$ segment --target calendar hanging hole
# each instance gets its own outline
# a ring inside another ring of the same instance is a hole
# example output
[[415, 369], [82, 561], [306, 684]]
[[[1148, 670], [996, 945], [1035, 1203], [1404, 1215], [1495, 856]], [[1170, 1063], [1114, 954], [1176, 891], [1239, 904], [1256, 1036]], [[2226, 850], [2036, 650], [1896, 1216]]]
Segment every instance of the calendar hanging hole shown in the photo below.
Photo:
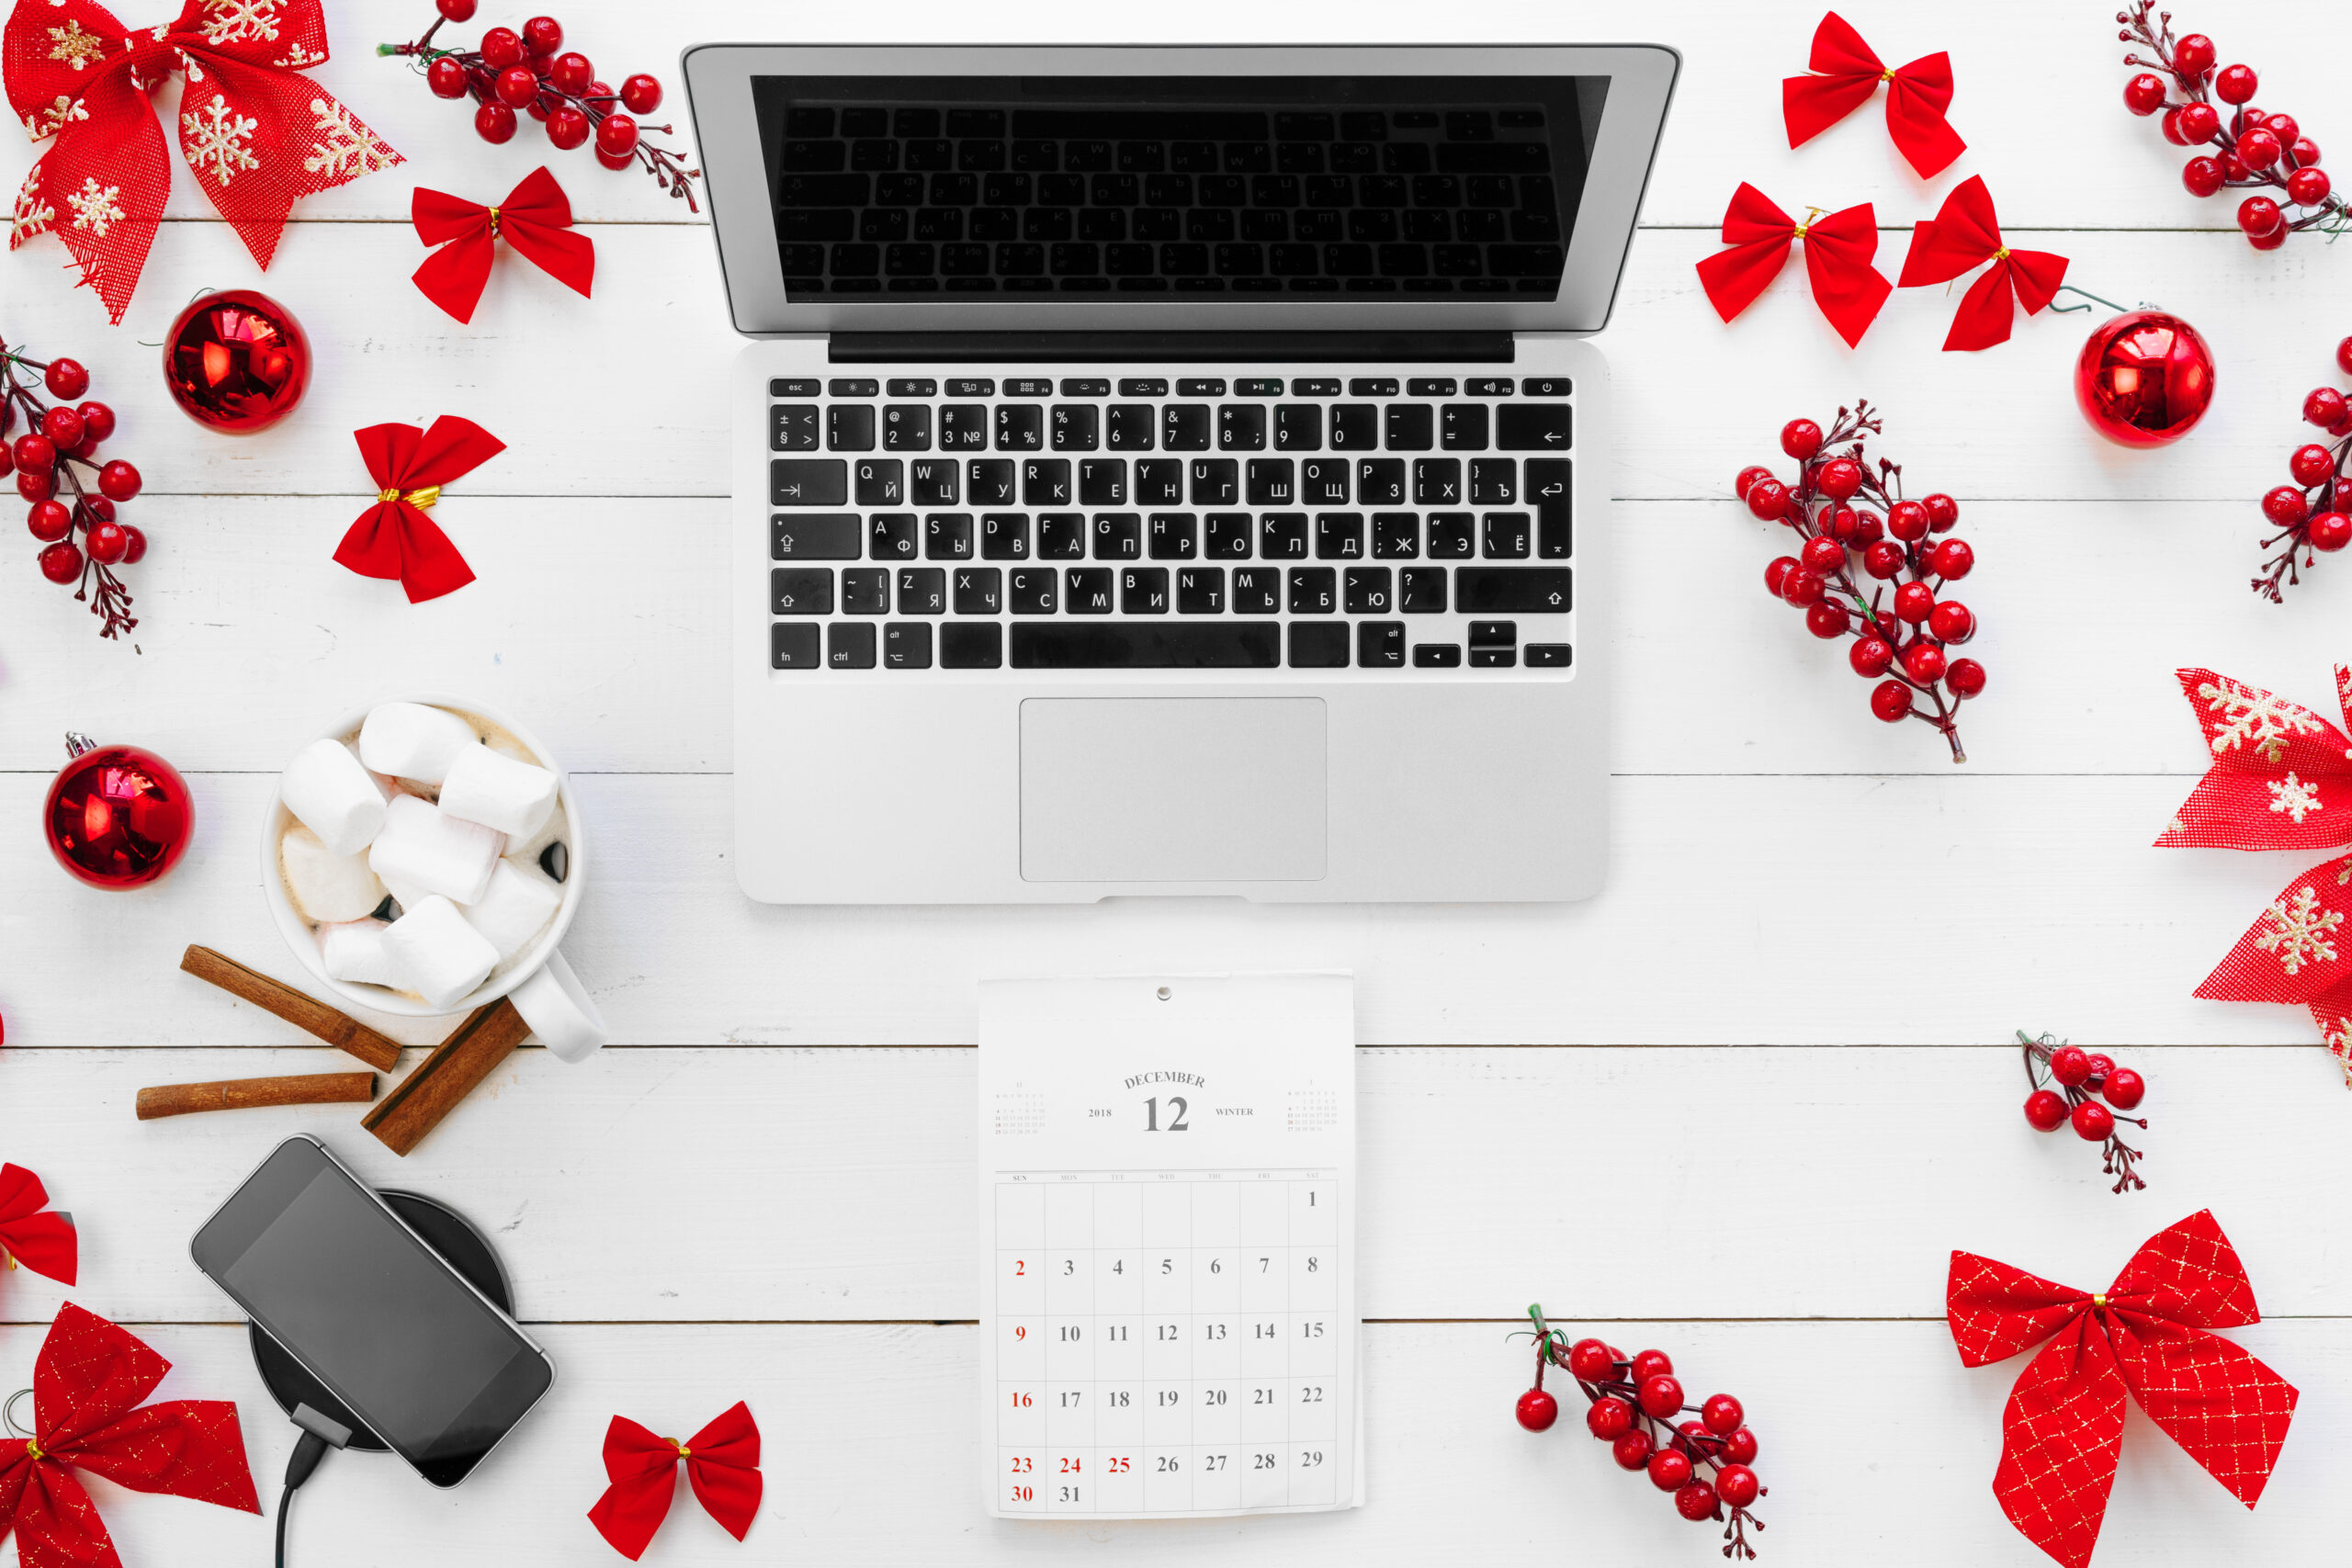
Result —
[[1158, 998], [1163, 1002], [1171, 999], [1172, 992], [1170, 987], [1163, 986], [1159, 987], [1156, 994]]

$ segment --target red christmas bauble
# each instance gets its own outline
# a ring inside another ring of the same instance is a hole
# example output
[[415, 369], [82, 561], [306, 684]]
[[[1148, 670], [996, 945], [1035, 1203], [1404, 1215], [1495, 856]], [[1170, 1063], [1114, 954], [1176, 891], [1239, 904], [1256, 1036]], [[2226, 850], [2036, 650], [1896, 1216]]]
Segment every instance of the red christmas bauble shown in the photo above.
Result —
[[150, 751], [129, 746], [97, 747], [76, 736], [68, 739], [74, 757], [54, 778], [42, 807], [42, 825], [51, 853], [71, 874], [92, 886], [116, 890], [153, 883], [166, 874], [187, 851], [194, 822], [193, 801], [184, 778], [166, 761]]
[[2099, 434], [2121, 446], [2143, 449], [2166, 445], [2185, 435], [2205, 415], [2214, 392], [2215, 370], [2211, 352], [2199, 333], [2186, 321], [2166, 312], [2144, 309], [2113, 318], [2094, 331], [2079, 355], [2075, 376], [2075, 398], [2086, 418]]
[[166, 386], [182, 410], [199, 423], [224, 434], [256, 434], [283, 419], [303, 399], [311, 371], [311, 350], [302, 328], [284, 307], [266, 296], [248, 289], [203, 296], [182, 311], [167, 334], [163, 355]]

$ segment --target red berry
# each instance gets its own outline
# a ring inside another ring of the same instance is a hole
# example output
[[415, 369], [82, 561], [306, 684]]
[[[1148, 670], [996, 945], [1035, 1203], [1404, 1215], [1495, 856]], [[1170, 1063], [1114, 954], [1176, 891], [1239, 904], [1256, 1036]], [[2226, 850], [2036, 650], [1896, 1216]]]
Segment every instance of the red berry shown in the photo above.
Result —
[[517, 119], [513, 110], [503, 103], [490, 102], [480, 105], [475, 115], [475, 128], [481, 140], [493, 143], [503, 143], [512, 139], [517, 128]]
[[1635, 1354], [1629, 1363], [1629, 1379], [1637, 1386], [1652, 1378], [1672, 1375], [1673, 1366], [1671, 1359], [1665, 1352], [1654, 1349], [1645, 1349]]
[[[1750, 465], [1741, 470], [1735, 482], [1735, 491], [1739, 499], [1745, 501], [1753, 486], [1759, 481], [1772, 477], [1770, 469], [1760, 465]], [[2347, 339], [2346, 343], [2352, 343], [2352, 339]]]
[[1614, 1395], [1606, 1395], [1591, 1403], [1588, 1407], [1586, 1417], [1589, 1431], [1597, 1438], [1612, 1441], [1634, 1428], [1634, 1412], [1633, 1406], [1623, 1399]]
[[1889, 680], [1880, 683], [1871, 693], [1871, 705], [1873, 714], [1883, 721], [1891, 723], [1899, 721], [1909, 715], [1914, 702], [1912, 689], [1898, 681]]
[[95, 522], [114, 521], [117, 509], [111, 501], [102, 496], [85, 495], [75, 507], [75, 519], [78, 525], [85, 528]]
[[1890, 667], [1894, 657], [1892, 646], [1883, 638], [1876, 637], [1863, 637], [1851, 645], [1849, 654], [1849, 663], [1855, 673], [1865, 678], [1874, 678], [1883, 675]]
[[28, 502], [40, 502], [54, 494], [56, 488], [55, 471], [50, 468], [31, 469], [18, 468], [16, 476], [17, 487], [21, 498]]
[[1809, 460], [1820, 451], [1824, 437], [1821, 427], [1812, 420], [1800, 418], [1788, 422], [1781, 434], [1780, 441], [1785, 454], [1801, 461]]
[[2192, 194], [2200, 197], [2209, 197], [2216, 194], [2224, 185], [2224, 173], [2222, 164], [2211, 157], [2202, 155], [2190, 159], [2183, 167], [2182, 181], [2185, 187]]
[[1733, 1463], [1721, 1469], [1715, 1479], [1715, 1489], [1722, 1501], [1735, 1508], [1744, 1508], [1753, 1503], [1761, 1492], [1760, 1483], [1754, 1472], [1742, 1463]]
[[65, 505], [54, 500], [46, 500], [32, 504], [28, 518], [28, 527], [35, 538], [47, 543], [65, 538], [73, 530], [73, 513]]
[[1934, 593], [1926, 584], [1915, 581], [1904, 583], [1897, 587], [1894, 598], [1894, 610], [1898, 618], [1916, 625], [1926, 621], [1932, 613], [1936, 603]]
[[2268, 114], [2261, 119], [2261, 127], [2275, 135], [2283, 147], [2290, 147], [2300, 135], [2300, 127], [2292, 116], [2283, 112]]
[[481, 38], [479, 49], [486, 65], [495, 72], [521, 64], [526, 52], [520, 36], [512, 29], [502, 27], [489, 29]]
[[1652, 1376], [1639, 1382], [1637, 1398], [1644, 1412], [1654, 1418], [1664, 1419], [1679, 1412], [1683, 1405], [1684, 1394], [1679, 1380], [1669, 1375], [1660, 1374]]
[[40, 434], [28, 433], [17, 438], [12, 448], [16, 468], [24, 472], [47, 472], [54, 467], [57, 456], [54, 445]]
[[2302, 491], [2290, 486], [2279, 486], [2267, 492], [2262, 502], [2262, 510], [2271, 522], [2281, 526], [2289, 526], [2302, 522], [2308, 514], [2308, 504]]
[[2091, 1071], [2088, 1053], [2077, 1047], [2062, 1046], [2051, 1051], [2048, 1065], [2052, 1077], [2060, 1084], [2068, 1087], [2079, 1086], [2089, 1077]]
[[141, 477], [136, 468], [128, 462], [118, 459], [107, 463], [101, 468], [98, 478], [99, 488], [104, 497], [118, 502], [128, 502], [139, 494], [142, 486]]
[[102, 402], [86, 401], [79, 405], [77, 412], [82, 416], [85, 440], [102, 442], [113, 434], [117, 426], [116, 416], [109, 406]]
[[1767, 477], [1754, 481], [1746, 491], [1745, 498], [1751, 513], [1760, 520], [1777, 521], [1784, 514], [1790, 493], [1786, 486], [1776, 479]]
[[562, 150], [572, 150], [582, 145], [587, 141], [591, 131], [591, 124], [586, 115], [576, 108], [563, 107], [549, 110], [546, 121], [548, 138], [552, 144]]
[[2110, 1104], [2120, 1110], [2129, 1111], [2137, 1107], [2144, 1097], [2146, 1082], [2141, 1074], [2130, 1069], [2118, 1068], [2108, 1075], [2102, 1091]]
[[1864, 510], [1857, 510], [1857, 519], [1850, 543], [1857, 548], [1862, 548], [1885, 539], [1884, 520], [1873, 513]]
[[2175, 46], [2174, 60], [2177, 75], [2185, 82], [2193, 83], [2211, 70], [2217, 58], [2216, 49], [2210, 38], [2204, 35], [2192, 33], [2182, 37]]
[[2307, 423], [2324, 427], [2337, 422], [2346, 412], [2348, 405], [2344, 394], [2332, 388], [2320, 387], [2308, 393], [2302, 407], [2302, 414]]
[[2233, 151], [2222, 152], [2221, 163], [2225, 181], [2244, 181], [2250, 177], [2249, 173]]
[[648, 73], [636, 73], [626, 79], [620, 86], [619, 96], [624, 107], [633, 115], [643, 116], [654, 112], [662, 101], [663, 90], [658, 79]]
[[2256, 129], [2240, 137], [2236, 145], [2236, 152], [2241, 161], [2251, 170], [2260, 171], [2268, 169], [2278, 163], [2284, 152], [2284, 147], [2279, 139], [2267, 130]]
[[637, 121], [628, 115], [616, 113], [608, 116], [594, 129], [598, 152], [614, 158], [626, 158], [633, 154], [639, 141], [639, 134]]
[[2321, 161], [2321, 152], [2316, 143], [2307, 137], [2297, 137], [2290, 141], [2289, 154], [2299, 167], [2316, 167]]
[[2236, 220], [2242, 231], [2251, 237], [2266, 235], [2278, 230], [2283, 222], [2283, 214], [2278, 204], [2267, 197], [2256, 196], [2245, 198], [2237, 209]]
[[2113, 1115], [2104, 1107], [2093, 1101], [2084, 1101], [2074, 1108], [2070, 1119], [2075, 1134], [2086, 1141], [2103, 1141], [2114, 1132]]
[[477, 9], [478, 0], [436, 0], [437, 8], [442, 16], [452, 22], [462, 24], [471, 19]]
[[1930, 634], [1945, 644], [1963, 644], [1973, 637], [1977, 626], [1973, 614], [1964, 604], [1955, 601], [1944, 601], [1939, 603], [1930, 615], [1928, 625]]
[[445, 99], [457, 99], [468, 96], [469, 77], [465, 67], [454, 58], [444, 56], [435, 60], [427, 69], [428, 86], [435, 95]]
[[1939, 576], [1948, 581], [1956, 581], [1965, 577], [1973, 570], [1974, 560], [1973, 547], [1963, 540], [1949, 538], [1938, 543], [1928, 554], [1930, 569]]
[[2182, 109], [2178, 107], [2165, 109], [2160, 120], [2160, 131], [2166, 141], [2176, 145], [2189, 145], [2190, 141], [2182, 130], [2180, 123]]
[[146, 553], [147, 541], [143, 532], [135, 526], [125, 525], [122, 531], [126, 536], [127, 546], [123, 560], [124, 564], [137, 564]]
[[128, 549], [128, 536], [121, 525], [110, 522], [98, 523], [89, 530], [86, 542], [89, 557], [101, 564], [112, 564], [122, 559]]
[[1932, 683], [1944, 674], [1946, 668], [1946, 656], [1941, 649], [1930, 641], [1916, 641], [1903, 650], [1901, 660], [1906, 673], [1915, 682], [1924, 685]]
[[1689, 1482], [1691, 1474], [1691, 1462], [1688, 1456], [1674, 1448], [1661, 1449], [1652, 1455], [1647, 1464], [1647, 1472], [1652, 1482], [1659, 1490], [1670, 1492], [1678, 1491]]
[[1716, 1493], [1714, 1487], [1702, 1480], [1694, 1480], [1677, 1490], [1675, 1501], [1678, 1511], [1685, 1519], [1696, 1522], [1706, 1521], [1714, 1516], [1716, 1509]]
[[1821, 492], [1834, 500], [1842, 501], [1849, 499], [1860, 490], [1863, 474], [1860, 466], [1852, 458], [1832, 458], [1821, 466], [1815, 477], [1816, 485]]
[[2102, 1053], [2091, 1053], [2088, 1057], [2091, 1066], [2091, 1072], [2086, 1086], [2094, 1092], [2098, 1091], [2105, 1077], [2115, 1069], [2115, 1063], [2112, 1057]]
[[1800, 569], [1801, 564], [1795, 558], [1784, 556], [1776, 558], [1768, 564], [1764, 579], [1769, 591], [1776, 598], [1780, 597], [1788, 573]]
[[1816, 536], [1806, 541], [1801, 551], [1802, 561], [1808, 569], [1826, 573], [1839, 570], [1845, 565], [1846, 550], [1833, 536]]
[[2283, 223], [2279, 227], [2266, 234], [2247, 235], [2248, 243], [2255, 250], [2267, 252], [2282, 248], [2293, 231]]
[[2299, 447], [2290, 457], [2290, 475], [2298, 484], [2307, 488], [2335, 478], [2335, 463], [2327, 448], [2315, 443]]
[[2067, 1120], [2068, 1111], [2065, 1098], [2052, 1089], [2036, 1089], [2024, 1103], [2024, 1113], [2030, 1123], [2038, 1130], [2045, 1133], [2053, 1131]]
[[1725, 1444], [1725, 1456], [1737, 1465], [1751, 1465], [1758, 1455], [1758, 1442], [1751, 1430], [1743, 1427], [1729, 1436]]
[[1962, 699], [1973, 698], [1984, 691], [1986, 680], [1985, 671], [1975, 660], [1963, 658], [1951, 660], [1946, 671], [1945, 686]]
[[1888, 529], [1894, 538], [1907, 542], [1915, 541], [1926, 536], [1930, 530], [1931, 519], [1924, 503], [1912, 501], [1901, 501], [1894, 503], [1888, 510], [1886, 521]]
[[1864, 548], [1862, 558], [1864, 570], [1871, 577], [1883, 580], [1893, 579], [1904, 567], [1905, 554], [1901, 546], [1891, 540], [1881, 539]]
[[551, 17], [538, 16], [527, 20], [521, 30], [521, 40], [531, 54], [551, 57], [561, 49], [564, 36], [560, 24]]
[[1701, 1420], [1707, 1430], [1717, 1436], [1727, 1436], [1740, 1426], [1744, 1418], [1744, 1410], [1739, 1401], [1733, 1396], [1720, 1393], [1710, 1397], [1702, 1406]]
[[543, 82], [548, 77], [557, 57], [552, 53], [527, 52], [523, 62], [534, 74]]
[[1784, 602], [1800, 608], [1808, 608], [1821, 603], [1826, 592], [1826, 582], [1820, 573], [1801, 567], [1783, 577], [1781, 594]]
[[2249, 102], [2258, 89], [2258, 77], [2253, 69], [2242, 64], [2233, 64], [2221, 71], [2214, 83], [2214, 92], [2222, 101], [2233, 105], [2244, 105]]
[[2290, 199], [2299, 206], [2316, 207], [2324, 202], [2332, 188], [2332, 180], [2324, 170], [2315, 167], [2304, 167], [2297, 169], [2287, 176], [2287, 187]]
[[1613, 1441], [1611, 1456], [1620, 1467], [1630, 1472], [1645, 1470], [1653, 1452], [1654, 1442], [1645, 1431], [1630, 1431]]
[[1603, 1342], [1596, 1338], [1587, 1338], [1578, 1341], [1569, 1348], [1566, 1365], [1572, 1376], [1588, 1382], [1599, 1382], [1611, 1376], [1615, 1367], [1615, 1357]]
[[84, 425], [78, 412], [71, 406], [56, 405], [47, 411], [42, 419], [42, 432], [56, 448], [68, 452], [80, 446], [84, 438]]
[[1861, 513], [1855, 508], [1842, 504], [1825, 509], [1825, 525], [1829, 536], [1843, 544], [1850, 544], [1856, 537], [1860, 527]]
[[44, 382], [53, 397], [67, 400], [77, 400], [87, 390], [90, 378], [86, 368], [78, 362], [69, 358], [59, 358], [50, 362], [44, 376]]
[[2307, 537], [2312, 548], [2326, 553], [2335, 553], [2352, 543], [2352, 516], [2341, 512], [2329, 511], [2312, 517], [2308, 525]]
[[71, 583], [80, 577], [84, 569], [84, 560], [81, 549], [73, 543], [62, 541], [47, 545], [38, 557], [38, 563], [45, 577], [53, 583], [62, 585]]
[[1530, 1388], [1518, 1398], [1515, 1416], [1523, 1428], [1534, 1432], [1544, 1431], [1553, 1426], [1557, 1417], [1558, 1406], [1555, 1396], [1540, 1388]]
[[12, 445], [5, 442], [0, 442], [0, 477], [6, 477], [16, 469]]
[[1849, 611], [1841, 604], [1826, 599], [1808, 607], [1806, 614], [1807, 631], [1817, 637], [1826, 640], [1844, 637], [1851, 627]]
[[2133, 114], [2144, 117], [2153, 114], [2165, 106], [2168, 89], [2165, 82], [2155, 74], [2143, 73], [2130, 79], [2126, 84], [2124, 97], [2128, 107]]
[[2185, 145], [2193, 145], [2209, 141], [2220, 130], [2219, 115], [2209, 104], [2192, 102], [2177, 111], [2177, 128], [2179, 141]]
[[536, 101], [539, 89], [538, 78], [526, 66], [518, 64], [501, 70], [494, 81], [493, 91], [500, 103], [511, 108], [524, 108]]
[[576, 96], [584, 92], [594, 80], [595, 74], [594, 67], [588, 57], [575, 51], [569, 51], [558, 56], [551, 63], [547, 75], [548, 83], [560, 91]]

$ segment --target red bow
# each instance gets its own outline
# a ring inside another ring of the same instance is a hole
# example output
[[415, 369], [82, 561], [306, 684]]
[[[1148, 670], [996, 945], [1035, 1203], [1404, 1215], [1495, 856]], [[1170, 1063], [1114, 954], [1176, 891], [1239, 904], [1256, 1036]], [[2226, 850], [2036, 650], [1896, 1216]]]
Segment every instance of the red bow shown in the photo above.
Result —
[[[2284, 699], [2200, 668], [2176, 672], [2199, 719], [2212, 761], [2208, 772], [2156, 843], [2161, 847], [2212, 847], [2245, 850], [2312, 850], [2352, 845], [2352, 740], [2319, 715]], [[2196, 991], [2198, 998], [2307, 1005], [2352, 1085], [2352, 855], [2345, 855], [2296, 876]], [[2352, 727], [2352, 667], [2338, 665], [2335, 674], [2346, 725]]]
[[2047, 253], [2009, 249], [2002, 242], [1992, 200], [1981, 176], [1973, 176], [1951, 190], [1934, 220], [1917, 221], [1898, 282], [1904, 288], [1949, 281], [1988, 259], [1995, 263], [1965, 292], [1944, 345], [1945, 351], [1983, 349], [2008, 340], [2012, 329], [2012, 297], [2033, 314], [2050, 304], [2065, 274], [2068, 259]]
[[1892, 140], [1922, 178], [1932, 177], [1961, 155], [1966, 145], [1945, 120], [1953, 88], [1949, 54], [1939, 51], [1890, 71], [1849, 23], [1832, 11], [1826, 14], [1814, 35], [1808, 69], [1820, 73], [1783, 79], [1783, 107], [1790, 147], [1795, 148], [1847, 116], [1870, 97], [1883, 80], [1889, 85], [1885, 118]]
[[0, 45], [10, 104], [32, 140], [57, 139], [28, 175], [17, 199], [10, 248], [40, 232], [56, 231], [118, 323], [128, 307], [165, 207], [172, 178], [162, 134], [144, 97], [175, 69], [187, 77], [177, 126], [182, 152], [198, 183], [266, 270], [294, 201], [400, 163], [401, 157], [314, 82], [297, 73], [327, 61], [328, 46], [320, 0], [187, 0], [175, 21], [130, 32], [94, 0], [18, 0]]
[[573, 220], [567, 197], [544, 165], [524, 178], [498, 207], [487, 207], [419, 186], [413, 193], [412, 221], [424, 244], [442, 246], [422, 264], [412, 277], [426, 297], [460, 322], [469, 322], [490, 276], [495, 251], [494, 237], [503, 234], [511, 247], [582, 296], [590, 295], [594, 265], [594, 245], [587, 237], [571, 231]]
[[740, 1541], [746, 1536], [763, 1492], [759, 1469], [760, 1434], [746, 1404], [740, 1401], [684, 1443], [660, 1437], [632, 1420], [615, 1415], [605, 1438], [603, 1456], [610, 1484], [587, 1516], [611, 1546], [631, 1561], [639, 1560], [667, 1515], [673, 1495], [675, 1466], [684, 1459], [692, 1490], [709, 1515]]
[[249, 1472], [234, 1403], [220, 1401], [177, 1401], [140, 1407], [171, 1365], [125, 1330], [69, 1303], [61, 1308], [39, 1354], [34, 1373], [34, 1436], [0, 1458], [0, 1539], [14, 1529], [24, 1568], [121, 1568], [97, 1509], [73, 1472], [82, 1469], [135, 1491], [173, 1495], [257, 1514], [261, 1511]]
[[1799, 226], [1754, 186], [1743, 181], [1732, 197], [1722, 225], [1722, 241], [1731, 248], [1701, 261], [1696, 266], [1710, 301], [1727, 322], [1752, 302], [1785, 265], [1793, 240], [1804, 239], [1807, 271], [1817, 305], [1850, 347], [1858, 344], [1893, 288], [1871, 263], [1879, 241], [1871, 205], [1864, 203]]
[[2243, 1348], [2207, 1331], [2260, 1321], [2242, 1263], [2209, 1212], [2199, 1212], [2150, 1238], [2101, 1295], [2073, 1290], [1971, 1253], [1952, 1253], [1948, 1290], [1948, 1321], [1964, 1365], [1983, 1366], [2051, 1341], [2020, 1373], [2004, 1412], [2003, 1451], [1993, 1489], [2011, 1524], [2057, 1562], [2083, 1568], [2094, 1548], [2116, 1471], [2129, 1392], [2151, 1419], [2249, 1508], [2257, 1502], [2286, 1435], [2298, 1393]]
[[46, 1211], [50, 1200], [40, 1179], [34, 1173], [13, 1164], [0, 1165], [0, 1257], [10, 1269], [19, 1264], [70, 1286], [76, 1282], [78, 1265], [78, 1236], [68, 1214]]
[[466, 474], [505, 449], [504, 444], [468, 419], [443, 414], [424, 433], [411, 424], [385, 423], [354, 432], [369, 474], [379, 489], [376, 503], [351, 525], [333, 558], [359, 575], [400, 581], [413, 604], [444, 595], [473, 581], [472, 572], [450, 540], [424, 513], [437, 502], [442, 486]]

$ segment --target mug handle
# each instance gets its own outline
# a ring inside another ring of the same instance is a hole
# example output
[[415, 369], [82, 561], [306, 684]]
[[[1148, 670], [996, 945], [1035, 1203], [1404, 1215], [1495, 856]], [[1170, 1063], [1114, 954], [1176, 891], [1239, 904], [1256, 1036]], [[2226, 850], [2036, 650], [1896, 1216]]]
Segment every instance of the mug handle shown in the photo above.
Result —
[[568, 1063], [578, 1063], [595, 1052], [610, 1037], [601, 1015], [559, 950], [550, 953], [538, 970], [509, 993], [509, 999], [550, 1054]]

